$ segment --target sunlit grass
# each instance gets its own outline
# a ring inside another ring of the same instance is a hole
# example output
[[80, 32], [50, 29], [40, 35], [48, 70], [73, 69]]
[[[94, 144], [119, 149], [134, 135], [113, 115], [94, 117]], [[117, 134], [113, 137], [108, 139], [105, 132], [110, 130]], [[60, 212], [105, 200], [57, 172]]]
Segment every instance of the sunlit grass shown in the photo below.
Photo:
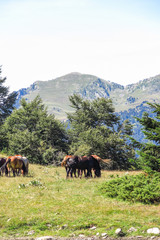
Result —
[[[30, 165], [29, 176], [27, 177], [0, 177], [0, 235], [1, 237], [10, 236], [28, 236], [29, 232], [34, 237], [42, 235], [50, 235], [67, 236], [83, 234], [87, 236], [96, 235], [96, 233], [100, 233], [107, 232], [109, 236], [114, 236], [115, 230], [120, 227], [128, 235], [145, 235], [147, 229], [151, 227], [156, 227], [160, 226], [160, 205], [156, 206], [137, 204], [133, 204], [103, 197], [98, 191], [98, 187], [102, 182], [107, 181], [116, 176], [122, 176], [126, 174], [138, 174], [138, 172], [129, 172], [129, 173], [116, 171], [112, 172], [106, 171], [102, 171], [102, 177], [94, 179], [81, 179], [75, 178], [66, 180], [65, 168], [46, 167], [38, 165]], [[130, 227], [134, 227], [138, 229], [138, 231], [134, 233], [127, 233], [127, 231]], [[96, 226], [96, 230], [90, 230], [91, 226]]]

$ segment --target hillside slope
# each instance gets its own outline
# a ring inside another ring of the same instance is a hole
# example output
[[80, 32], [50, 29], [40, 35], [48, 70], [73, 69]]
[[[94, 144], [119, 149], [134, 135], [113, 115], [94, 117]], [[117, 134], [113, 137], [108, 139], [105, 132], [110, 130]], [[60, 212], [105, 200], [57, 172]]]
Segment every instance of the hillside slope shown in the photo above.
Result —
[[[160, 102], [160, 75], [139, 81], [138, 83], [128, 85], [125, 87], [119, 84], [104, 80], [92, 75], [76, 73], [71, 73], [66, 75], [52, 80], [46, 81], [38, 81], [34, 83], [28, 88], [19, 90], [17, 99], [16, 108], [18, 108], [20, 100], [24, 97], [27, 101], [31, 101], [39, 94], [44, 103], [48, 108], [48, 112], [54, 114], [56, 118], [66, 121], [67, 117], [66, 112], [72, 112], [73, 110], [70, 106], [69, 97], [75, 93], [79, 94], [84, 98], [91, 100], [100, 97], [111, 98], [113, 102], [116, 112], [121, 116], [122, 120], [129, 119], [135, 125], [135, 129], [136, 134], [140, 135], [140, 128], [134, 118], [136, 116], [141, 117], [144, 111], [144, 110], [150, 112], [150, 108], [147, 106], [146, 102]], [[143, 139], [143, 136], [138, 136]]]
[[68, 97], [74, 93], [78, 93], [82, 96], [89, 99], [93, 99], [99, 97], [104, 97], [106, 98], [111, 97], [116, 89], [123, 90], [124, 88], [123, 86], [100, 79], [98, 77], [90, 75], [77, 73], [72, 73], [52, 80], [46, 81], [38, 81], [32, 84], [29, 88], [25, 89], [20, 89], [18, 92], [18, 97], [16, 105], [17, 108], [19, 106], [19, 102], [22, 97], [29, 101], [32, 100], [39, 94], [45, 104], [48, 108], [49, 113], [54, 113], [56, 117], [62, 120], [66, 120], [66, 112], [73, 111], [70, 106], [69, 99]]

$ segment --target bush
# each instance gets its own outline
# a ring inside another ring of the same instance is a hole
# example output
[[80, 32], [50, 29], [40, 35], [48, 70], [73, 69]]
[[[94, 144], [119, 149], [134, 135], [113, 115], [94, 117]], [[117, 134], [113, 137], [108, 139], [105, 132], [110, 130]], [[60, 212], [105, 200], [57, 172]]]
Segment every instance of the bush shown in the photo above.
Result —
[[47, 149], [46, 150], [43, 154], [43, 163], [50, 164], [52, 164], [56, 166], [60, 165], [61, 162], [64, 156], [64, 153], [61, 151], [57, 151], [57, 149], [51, 147]]
[[112, 198], [116, 198], [121, 200], [125, 200], [133, 202], [141, 202], [147, 204], [152, 204], [160, 202], [160, 175], [159, 173], [155, 173], [151, 175], [139, 174], [141, 175], [131, 176], [126, 176], [119, 178], [113, 179], [108, 182], [103, 183], [100, 187], [100, 192], [104, 195]]

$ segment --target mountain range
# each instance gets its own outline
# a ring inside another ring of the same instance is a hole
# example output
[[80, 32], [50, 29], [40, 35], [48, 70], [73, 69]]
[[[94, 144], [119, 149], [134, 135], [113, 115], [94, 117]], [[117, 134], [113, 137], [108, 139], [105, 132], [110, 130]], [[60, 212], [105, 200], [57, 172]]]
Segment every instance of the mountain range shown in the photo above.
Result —
[[100, 78], [92, 75], [87, 74], [75, 73], [71, 73], [64, 76], [54, 79], [46, 81], [37, 81], [27, 88], [23, 88], [18, 91], [17, 101], [15, 107], [19, 108], [21, 99], [24, 98], [28, 101], [32, 100], [38, 95], [42, 98], [43, 102], [47, 107], [49, 113], [53, 113], [57, 119], [59, 119], [66, 122], [67, 118], [66, 112], [69, 113], [74, 111], [70, 106], [69, 97], [75, 93], [80, 94], [83, 98], [91, 100], [97, 98], [103, 97], [112, 99], [115, 108], [115, 112], [121, 117], [122, 121], [129, 119], [132, 124], [134, 124], [134, 132], [135, 138], [141, 141], [144, 137], [140, 130], [140, 126], [134, 117], [139, 117], [141, 118], [144, 111], [148, 112], [153, 116], [150, 107], [145, 103], [149, 102], [153, 102], [160, 103], [160, 75], [139, 81], [139, 82], [125, 86], [106, 80]]

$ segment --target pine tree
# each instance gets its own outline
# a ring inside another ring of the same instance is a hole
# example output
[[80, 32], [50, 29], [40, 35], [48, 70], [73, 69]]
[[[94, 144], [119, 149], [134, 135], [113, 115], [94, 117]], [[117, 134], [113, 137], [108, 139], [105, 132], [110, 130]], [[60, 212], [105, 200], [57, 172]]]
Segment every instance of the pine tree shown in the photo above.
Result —
[[10, 115], [14, 107], [15, 102], [16, 100], [17, 94], [16, 92], [10, 93], [9, 92], [9, 88], [5, 86], [4, 85], [4, 84], [6, 80], [6, 78], [2, 78], [1, 75], [1, 65], [0, 67], [0, 125], [2, 125], [2, 124], [6, 118]]
[[139, 150], [140, 158], [140, 163], [141, 167], [147, 171], [160, 171], [160, 104], [153, 103], [148, 103], [148, 104], [153, 110], [154, 115], [155, 113], [155, 118], [153, 118], [149, 117], [149, 114], [145, 112], [143, 115], [142, 119], [138, 118], [136, 119], [142, 124], [143, 128], [143, 133], [145, 134], [146, 138], [148, 141], [147, 143], [139, 144], [140, 152]]

